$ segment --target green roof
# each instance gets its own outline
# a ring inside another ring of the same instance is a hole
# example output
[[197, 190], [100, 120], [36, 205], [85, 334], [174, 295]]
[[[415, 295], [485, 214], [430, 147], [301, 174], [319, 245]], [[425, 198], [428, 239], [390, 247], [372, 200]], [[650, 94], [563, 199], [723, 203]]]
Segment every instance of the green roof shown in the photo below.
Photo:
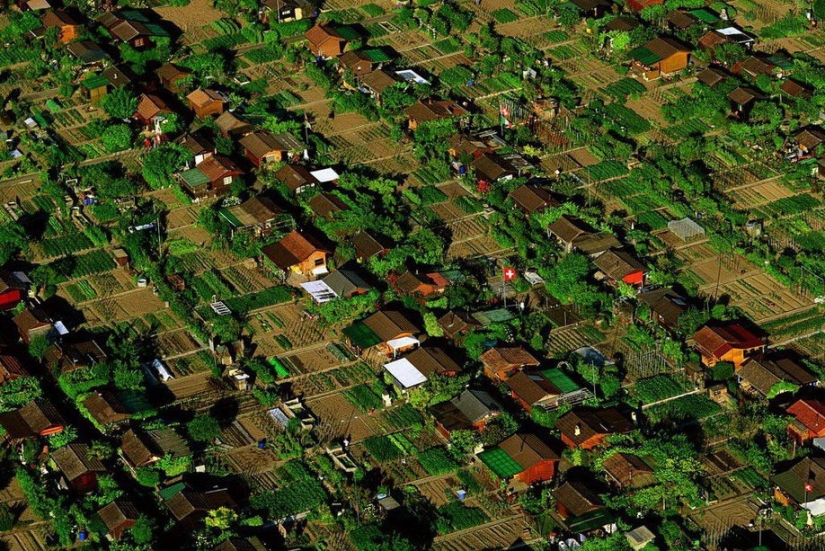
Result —
[[495, 323], [499, 323], [508, 321], [514, 319], [515, 315], [509, 310], [505, 308], [501, 308], [482, 312], [478, 312], [471, 315], [480, 323], [485, 326]]
[[170, 35], [164, 28], [157, 24], [153, 23], [146, 23], [145, 26], [147, 30], [151, 32], [151, 36], [158, 37], [170, 37]]
[[692, 10], [688, 12], [700, 21], [705, 23], [712, 24], [720, 21], [720, 18], [711, 12], [705, 9], [702, 8], [698, 9]]
[[343, 38], [350, 41], [357, 40], [361, 38], [361, 36], [354, 28], [350, 27], [341, 27], [334, 30]]
[[491, 471], [499, 477], [506, 479], [522, 472], [523, 468], [500, 447], [496, 447], [482, 452], [477, 456]]
[[90, 90], [98, 88], [108, 86], [108, 80], [103, 76], [99, 74], [91, 74], [81, 82], [81, 85]]
[[381, 62], [388, 62], [392, 60], [392, 57], [387, 54], [387, 53], [380, 49], [369, 49], [362, 52], [370, 61], [378, 63]]
[[229, 222], [229, 224], [236, 228], [242, 227], [243, 225], [237, 217], [227, 208], [222, 208], [218, 211], [220, 215]]
[[180, 176], [187, 185], [192, 188], [203, 186], [209, 183], [209, 179], [203, 171], [197, 168], [193, 168], [185, 171], [180, 174]]
[[558, 368], [554, 368], [552, 369], [547, 369], [540, 372], [542, 376], [550, 382], [565, 394], [577, 391], [582, 387], [574, 382], [568, 375]]
[[352, 342], [356, 346], [363, 349], [377, 345], [382, 341], [370, 328], [361, 322], [357, 322], [352, 325], [344, 329], [343, 332]]
[[166, 501], [170, 499], [186, 488], [185, 483], [180, 482], [159, 490], [159, 494], [164, 501]]
[[639, 62], [646, 66], [650, 66], [662, 60], [661, 57], [643, 46], [640, 46], [630, 52], [629, 57]]

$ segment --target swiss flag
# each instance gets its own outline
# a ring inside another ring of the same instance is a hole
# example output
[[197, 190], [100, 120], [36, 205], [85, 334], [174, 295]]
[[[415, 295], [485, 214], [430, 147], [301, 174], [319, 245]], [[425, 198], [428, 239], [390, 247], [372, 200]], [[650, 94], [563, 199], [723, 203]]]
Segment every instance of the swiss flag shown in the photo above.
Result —
[[503, 278], [505, 282], [508, 281], [513, 281], [516, 277], [516, 271], [514, 268], [505, 266], [503, 269]]
[[809, 482], [808, 481], [805, 485], [805, 491], [809, 493], [813, 492], [813, 485]]

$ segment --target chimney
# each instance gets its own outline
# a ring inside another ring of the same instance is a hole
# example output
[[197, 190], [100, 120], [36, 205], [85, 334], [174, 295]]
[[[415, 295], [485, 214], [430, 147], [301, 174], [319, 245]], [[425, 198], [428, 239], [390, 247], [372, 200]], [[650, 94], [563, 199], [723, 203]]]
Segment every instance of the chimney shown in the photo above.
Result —
[[581, 434], [581, 428], [580, 424], [577, 423], [574, 428], [574, 435], [576, 436], [580, 436]]

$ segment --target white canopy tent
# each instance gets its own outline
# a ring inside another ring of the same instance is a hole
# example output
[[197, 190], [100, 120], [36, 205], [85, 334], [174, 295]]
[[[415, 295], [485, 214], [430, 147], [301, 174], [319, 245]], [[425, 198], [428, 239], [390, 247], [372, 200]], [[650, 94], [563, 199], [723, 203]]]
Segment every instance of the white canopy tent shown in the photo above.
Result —
[[405, 358], [403, 358], [384, 365], [384, 369], [392, 376], [402, 390], [407, 390], [422, 384], [427, 381], [427, 377], [417, 370], [411, 362]]
[[325, 183], [332, 182], [338, 179], [340, 176], [334, 169], [330, 168], [325, 168], [314, 171], [311, 171], [310, 174], [314, 177], [321, 183]]
[[310, 294], [317, 303], [326, 303], [339, 297], [323, 280], [316, 280], [318, 281], [313, 281], [302, 283], [301, 286], [306, 292]]

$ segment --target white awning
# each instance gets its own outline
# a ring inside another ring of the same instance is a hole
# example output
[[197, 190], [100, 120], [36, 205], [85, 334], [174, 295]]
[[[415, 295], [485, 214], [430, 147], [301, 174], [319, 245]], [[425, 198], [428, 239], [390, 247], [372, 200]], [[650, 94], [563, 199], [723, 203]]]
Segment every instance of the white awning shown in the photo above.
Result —
[[397, 339], [393, 339], [389, 341], [387, 341], [387, 345], [391, 347], [393, 350], [397, 350], [409, 347], [418, 345], [419, 343], [418, 339], [414, 337], [402, 337]]
[[330, 168], [326, 168], [318, 170], [309, 172], [321, 183], [326, 183], [334, 181], [338, 179], [339, 175], [334, 169]]
[[403, 358], [384, 365], [384, 369], [391, 374], [403, 389], [408, 389], [419, 385], [427, 381], [427, 377], [417, 370], [409, 360]]
[[812, 516], [817, 516], [825, 514], [825, 498], [818, 498], [820, 499], [809, 501], [802, 507], [806, 509], [811, 513]]
[[325, 303], [338, 298], [337, 294], [322, 280], [301, 283], [302, 288], [311, 295], [314, 300], [319, 303]]

